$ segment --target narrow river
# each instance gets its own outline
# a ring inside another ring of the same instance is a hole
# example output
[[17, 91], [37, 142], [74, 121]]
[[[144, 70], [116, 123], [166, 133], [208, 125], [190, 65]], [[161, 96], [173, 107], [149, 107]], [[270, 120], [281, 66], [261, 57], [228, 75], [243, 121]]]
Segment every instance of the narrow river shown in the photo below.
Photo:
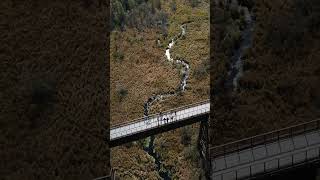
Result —
[[[238, 82], [243, 73], [243, 57], [246, 49], [250, 48], [252, 44], [254, 24], [255, 22], [252, 17], [251, 12], [245, 7], [240, 6], [239, 8], [243, 10], [245, 18], [246, 23], [245, 28], [241, 33], [241, 39], [239, 47], [233, 50], [233, 55], [231, 59], [231, 64], [230, 68], [228, 72], [227, 86], [233, 90], [238, 90]], [[186, 60], [180, 59], [173, 59], [172, 57], [171, 50], [177, 41], [186, 34], [186, 24], [180, 25], [181, 32], [173, 38], [172, 38], [165, 51], [166, 60], [173, 63], [173, 65], [178, 64], [182, 65], [181, 71], [182, 75], [179, 86], [175, 91], [158, 94], [152, 96], [145, 102], [144, 107], [144, 115], [146, 118], [149, 114], [150, 108], [152, 104], [165, 99], [166, 98], [177, 95], [177, 94], [186, 90], [187, 81], [189, 77], [190, 65]], [[144, 150], [151, 156], [155, 159], [155, 163], [160, 176], [165, 180], [171, 180], [172, 175], [170, 171], [163, 166], [160, 155], [155, 150], [154, 144], [155, 136], [148, 137], [148, 145], [144, 147]]]
[[242, 39], [240, 43], [240, 47], [234, 50], [234, 54], [232, 62], [232, 69], [234, 69], [233, 81], [232, 82], [233, 86], [233, 90], [237, 91], [236, 90], [238, 89], [238, 85], [239, 79], [242, 75], [243, 73], [243, 59], [244, 54], [251, 46], [252, 45], [253, 31], [255, 21], [254, 21], [250, 12], [247, 7], [242, 7], [240, 6], [241, 9], [243, 9], [246, 26], [242, 33], [241, 37]]
[[[175, 91], [162, 93], [152, 96], [145, 102], [144, 107], [144, 117], [148, 117], [150, 109], [153, 103], [163, 100], [168, 97], [177, 95], [178, 93], [183, 92], [186, 90], [187, 80], [189, 76], [190, 67], [188, 62], [186, 60], [180, 59], [173, 59], [172, 57], [171, 50], [175, 43], [186, 34], [186, 24], [180, 25], [181, 31], [179, 34], [172, 38], [165, 51], [165, 54], [166, 60], [173, 63], [173, 65], [180, 64], [182, 65], [181, 71], [182, 75], [179, 86], [178, 87]], [[154, 144], [155, 136], [152, 136], [148, 138], [148, 144], [144, 149], [147, 153], [155, 159], [156, 166], [160, 176], [165, 180], [171, 180], [171, 172], [164, 167], [161, 161], [161, 158], [159, 154], [155, 151]], [[146, 123], [148, 123], [147, 120]]]
[[243, 59], [247, 49], [251, 47], [253, 38], [253, 33], [255, 21], [254, 20], [251, 13], [248, 9], [248, 8], [243, 6], [239, 6], [239, 9], [243, 11], [244, 13], [245, 22], [246, 22], [245, 28], [241, 33], [241, 39], [240, 44], [238, 48], [233, 49], [233, 55], [231, 58], [231, 64], [230, 68], [228, 72], [227, 84], [226, 85], [228, 89], [233, 89], [231, 90], [236, 91], [238, 88], [238, 82], [243, 73]]

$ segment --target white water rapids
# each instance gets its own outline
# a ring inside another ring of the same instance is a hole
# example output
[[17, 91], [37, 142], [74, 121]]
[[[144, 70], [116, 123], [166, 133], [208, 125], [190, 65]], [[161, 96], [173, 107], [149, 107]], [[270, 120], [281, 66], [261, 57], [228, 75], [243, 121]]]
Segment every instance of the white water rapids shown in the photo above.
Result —
[[177, 37], [178, 38], [173, 38], [166, 49], [165, 54], [166, 57], [169, 62], [173, 62], [177, 64], [182, 64], [183, 68], [183, 77], [180, 86], [182, 91], [186, 91], [185, 90], [187, 84], [186, 82], [189, 76], [189, 71], [190, 67], [188, 63], [184, 60], [179, 60], [181, 59], [174, 60], [171, 56], [170, 51], [174, 45], [176, 40], [181, 37], [185, 36], [186, 32], [185, 25], [181, 25], [180, 27], [182, 31], [181, 32]]
[[180, 26], [181, 30], [181, 31], [178, 35], [173, 38], [172, 38], [165, 51], [165, 56], [167, 61], [171, 62], [174, 64], [181, 64], [182, 66], [182, 71], [181, 69], [182, 75], [182, 76], [179, 87], [175, 92], [171, 92], [163, 93], [150, 97], [145, 104], [145, 108], [144, 115], [147, 116], [148, 116], [149, 112], [149, 108], [154, 102], [162, 100], [167, 97], [173, 96], [177, 94], [179, 91], [183, 91], [182, 92], [186, 90], [187, 82], [187, 80], [189, 77], [190, 66], [189, 66], [188, 62], [182, 59], [173, 59], [171, 55], [171, 50], [172, 48], [175, 44], [178, 39], [186, 35], [186, 25], [184, 24]]

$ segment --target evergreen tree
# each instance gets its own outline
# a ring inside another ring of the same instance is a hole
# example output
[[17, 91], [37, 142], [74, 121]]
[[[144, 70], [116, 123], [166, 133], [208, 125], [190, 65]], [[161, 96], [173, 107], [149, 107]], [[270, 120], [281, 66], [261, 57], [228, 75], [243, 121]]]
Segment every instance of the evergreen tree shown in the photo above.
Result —
[[112, 18], [114, 27], [119, 27], [123, 26], [124, 23], [125, 13], [124, 9], [120, 1], [116, 0], [115, 0], [113, 4], [112, 5], [112, 11], [113, 9]]
[[170, 5], [171, 5], [171, 9], [174, 13], [176, 10], [176, 0], [173, 0]]
[[160, 0], [151, 0], [152, 9], [153, 13], [154, 13], [156, 9], [160, 10], [161, 8], [161, 4]]
[[192, 7], [196, 7], [199, 3], [199, 0], [189, 0], [190, 3]]
[[136, 1], [134, 0], [128, 0], [128, 5], [130, 10], [134, 9], [136, 6]]
[[125, 26], [137, 28], [141, 30], [146, 27], [151, 27], [155, 25], [159, 22], [166, 23], [167, 18], [164, 14], [161, 9], [161, 0], [111, 0], [112, 22], [112, 28], [119, 28], [123, 29]]

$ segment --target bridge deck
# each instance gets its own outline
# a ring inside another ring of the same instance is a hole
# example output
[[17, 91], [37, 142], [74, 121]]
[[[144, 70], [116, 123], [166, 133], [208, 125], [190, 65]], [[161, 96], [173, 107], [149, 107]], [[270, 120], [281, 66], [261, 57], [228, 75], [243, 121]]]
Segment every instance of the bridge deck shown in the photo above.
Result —
[[212, 167], [212, 172], [211, 177], [215, 180], [225, 180], [244, 179], [256, 176], [257, 175], [279, 170], [303, 163], [315, 160], [320, 160], [320, 132], [319, 128], [301, 134], [292, 136], [285, 138], [279, 138], [279, 133], [276, 141], [251, 147], [234, 152], [215, 157], [211, 159]]
[[[210, 105], [209, 100], [202, 102], [170, 110], [170, 111], [163, 112], [161, 117], [157, 114], [152, 115], [129, 122], [113, 126], [110, 130], [110, 139], [111, 145], [115, 141], [126, 138], [130, 136], [135, 136], [136, 134], [161, 128], [165, 128], [168, 126], [182, 122], [192, 118], [199, 117], [205, 114], [209, 114], [210, 110]], [[168, 120], [165, 119], [168, 118]]]

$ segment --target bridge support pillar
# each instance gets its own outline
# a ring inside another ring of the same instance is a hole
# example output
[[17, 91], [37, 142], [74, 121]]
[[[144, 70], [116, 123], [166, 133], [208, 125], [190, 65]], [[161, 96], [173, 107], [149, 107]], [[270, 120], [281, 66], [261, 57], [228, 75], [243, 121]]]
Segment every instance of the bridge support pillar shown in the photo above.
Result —
[[208, 141], [209, 143], [208, 134], [208, 120], [204, 120], [206, 121], [201, 121], [200, 126], [199, 134], [198, 139], [198, 148], [200, 155], [202, 163], [202, 167], [204, 168], [206, 179], [210, 180], [211, 165]]

